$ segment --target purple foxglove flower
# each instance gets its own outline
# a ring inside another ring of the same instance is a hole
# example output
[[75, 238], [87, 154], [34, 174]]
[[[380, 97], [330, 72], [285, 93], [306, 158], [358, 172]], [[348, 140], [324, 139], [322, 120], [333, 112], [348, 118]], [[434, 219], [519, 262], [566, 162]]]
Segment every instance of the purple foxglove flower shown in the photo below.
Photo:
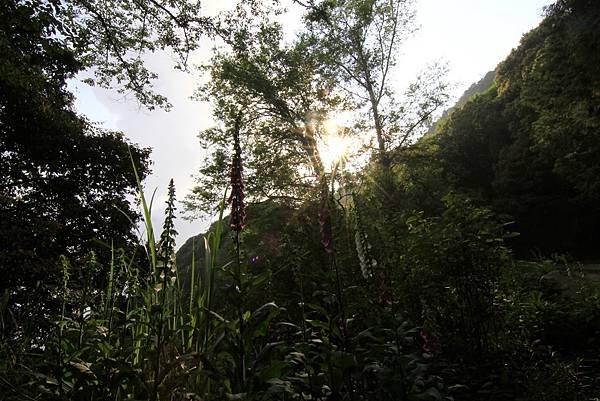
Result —
[[319, 223], [320, 227], [321, 241], [323, 245], [326, 252], [331, 254], [333, 251], [333, 242], [331, 222], [330, 214], [328, 209], [324, 205], [319, 212]]

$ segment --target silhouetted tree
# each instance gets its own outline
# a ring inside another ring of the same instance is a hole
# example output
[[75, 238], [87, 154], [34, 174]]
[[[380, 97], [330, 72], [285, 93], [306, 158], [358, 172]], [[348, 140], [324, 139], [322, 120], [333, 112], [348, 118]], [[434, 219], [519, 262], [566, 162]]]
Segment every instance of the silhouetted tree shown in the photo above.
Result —
[[0, 292], [9, 291], [13, 302], [23, 306], [35, 300], [35, 293], [47, 297], [59, 275], [57, 260], [61, 253], [72, 259], [81, 258], [90, 251], [96, 251], [101, 259], [110, 254], [111, 243], [116, 247], [127, 247], [134, 238], [132, 229], [137, 216], [126, 198], [134, 192], [136, 184], [131, 165], [130, 152], [143, 177], [147, 174], [149, 150], [130, 145], [120, 133], [107, 132], [94, 126], [73, 111], [72, 96], [66, 89], [66, 81], [81, 69], [82, 65], [56, 32], [50, 9], [38, 8], [30, 3], [17, 4], [3, 0], [0, 13], [0, 241], [3, 245], [0, 250]]

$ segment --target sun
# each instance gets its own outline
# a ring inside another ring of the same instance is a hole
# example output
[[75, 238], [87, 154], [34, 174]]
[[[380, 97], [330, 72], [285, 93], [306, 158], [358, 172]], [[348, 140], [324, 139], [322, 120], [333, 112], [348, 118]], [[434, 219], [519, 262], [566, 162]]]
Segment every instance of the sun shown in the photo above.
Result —
[[344, 161], [344, 160], [348, 155], [351, 145], [350, 138], [342, 136], [338, 134], [328, 134], [322, 138], [322, 142], [319, 147], [319, 153], [326, 168], [330, 168], [339, 163]]
[[357, 150], [358, 140], [354, 137], [348, 135], [349, 116], [338, 113], [323, 121], [321, 127], [322, 134], [318, 143], [318, 151], [325, 168], [329, 170], [334, 169], [337, 165], [345, 163], [350, 155]]

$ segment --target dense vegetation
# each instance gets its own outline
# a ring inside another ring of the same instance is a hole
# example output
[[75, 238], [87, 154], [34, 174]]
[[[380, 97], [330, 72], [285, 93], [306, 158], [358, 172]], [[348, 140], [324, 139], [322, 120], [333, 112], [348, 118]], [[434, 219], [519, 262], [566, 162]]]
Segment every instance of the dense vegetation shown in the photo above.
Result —
[[598, 144], [594, 138], [598, 131], [599, 45], [597, 27], [598, 13], [591, 3], [575, 2], [571, 5], [557, 4], [541, 26], [524, 36], [519, 47], [499, 66], [494, 86], [451, 116], [439, 132], [439, 155], [448, 179], [456, 186], [490, 205], [499, 213], [509, 214], [516, 221], [514, 229], [521, 233], [517, 246], [521, 253], [537, 248], [547, 254], [551, 252], [567, 252], [582, 257], [597, 257], [599, 236], [596, 229], [598, 222]]
[[[273, 6], [257, 2], [245, 3], [219, 21], [201, 20], [195, 36], [214, 26], [225, 45], [206, 68], [212, 79], [198, 91], [201, 97], [213, 101], [217, 126], [199, 135], [203, 145], [212, 150], [185, 207], [205, 212], [218, 209], [218, 217], [207, 234], [192, 237], [175, 254], [175, 186], [171, 181], [161, 233], [150, 225], [151, 202], [140, 183], [148, 172], [148, 151], [128, 144], [120, 134], [101, 131], [73, 111], [65, 80], [85, 67], [89, 46], [81, 50], [54, 33], [68, 3], [5, 1], [0, 11], [0, 144], [1, 148], [0, 237], [5, 245], [0, 252], [0, 398], [10, 400], [471, 400], [592, 401], [600, 395], [600, 297], [595, 262], [598, 257], [600, 122], [600, 9], [594, 0], [561, 0], [548, 8], [542, 25], [525, 35], [517, 48], [434, 125], [430, 118], [444, 105], [446, 87], [439, 70], [429, 69], [400, 96], [391, 89], [388, 75], [401, 39], [412, 31], [413, 10], [405, 1], [303, 1], [305, 28], [293, 42], [284, 41], [282, 28], [272, 21]], [[350, 110], [357, 115], [351, 126], [338, 127], [347, 137], [373, 131], [373, 144], [362, 167], [353, 169], [342, 155], [330, 165], [317, 147], [327, 133], [327, 115]], [[145, 238], [136, 245], [132, 231], [138, 217], [125, 197], [136, 189], [145, 223]], [[194, 10], [152, 1], [150, 11], [170, 11], [167, 20], [188, 28], [181, 18]], [[176, 32], [158, 22], [160, 43], [184, 52], [195, 46], [172, 39]], [[135, 2], [110, 11], [134, 20], [142, 4]], [[151, 107], [164, 101], [145, 86], [135, 93]], [[78, 11], [92, 16], [100, 3], [74, 2]], [[143, 69], [125, 79], [127, 86], [149, 73]], [[115, 72], [140, 60], [124, 59]]]
[[[45, 9], [38, 9], [3, 1], [0, 7], [0, 170], [0, 239], [3, 244], [0, 254], [0, 291], [11, 299], [8, 305], [20, 322], [43, 323], [56, 306], [54, 290], [62, 275], [56, 263], [61, 255], [76, 260], [85, 259], [90, 251], [95, 251], [99, 261], [105, 262], [109, 260], [111, 242], [117, 248], [131, 249], [135, 239], [131, 229], [131, 220], [136, 214], [126, 197], [134, 193], [136, 181], [131, 170], [130, 153], [140, 168], [141, 177], [146, 176], [149, 151], [130, 146], [120, 133], [108, 132], [93, 125], [71, 110], [72, 96], [65, 88], [66, 80], [82, 68], [73, 53], [63, 46], [60, 40], [47, 33], [53, 32], [53, 21]], [[105, 282], [102, 270], [84, 273], [97, 284]]]

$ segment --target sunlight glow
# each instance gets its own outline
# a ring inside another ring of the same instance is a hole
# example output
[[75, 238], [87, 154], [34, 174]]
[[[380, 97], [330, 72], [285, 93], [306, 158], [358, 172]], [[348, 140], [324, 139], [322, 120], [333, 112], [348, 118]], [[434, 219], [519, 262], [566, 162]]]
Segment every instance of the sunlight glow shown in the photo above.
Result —
[[350, 138], [341, 136], [337, 134], [333, 135], [328, 135], [324, 137], [321, 146], [319, 146], [319, 152], [322, 160], [326, 168], [330, 168], [337, 163], [343, 162], [347, 156], [351, 145]]
[[322, 135], [318, 144], [318, 150], [325, 168], [329, 170], [340, 164], [344, 164], [352, 153], [357, 152], [361, 142], [356, 138], [348, 135], [349, 130], [348, 125], [347, 116], [338, 114], [326, 120], [322, 123]]

